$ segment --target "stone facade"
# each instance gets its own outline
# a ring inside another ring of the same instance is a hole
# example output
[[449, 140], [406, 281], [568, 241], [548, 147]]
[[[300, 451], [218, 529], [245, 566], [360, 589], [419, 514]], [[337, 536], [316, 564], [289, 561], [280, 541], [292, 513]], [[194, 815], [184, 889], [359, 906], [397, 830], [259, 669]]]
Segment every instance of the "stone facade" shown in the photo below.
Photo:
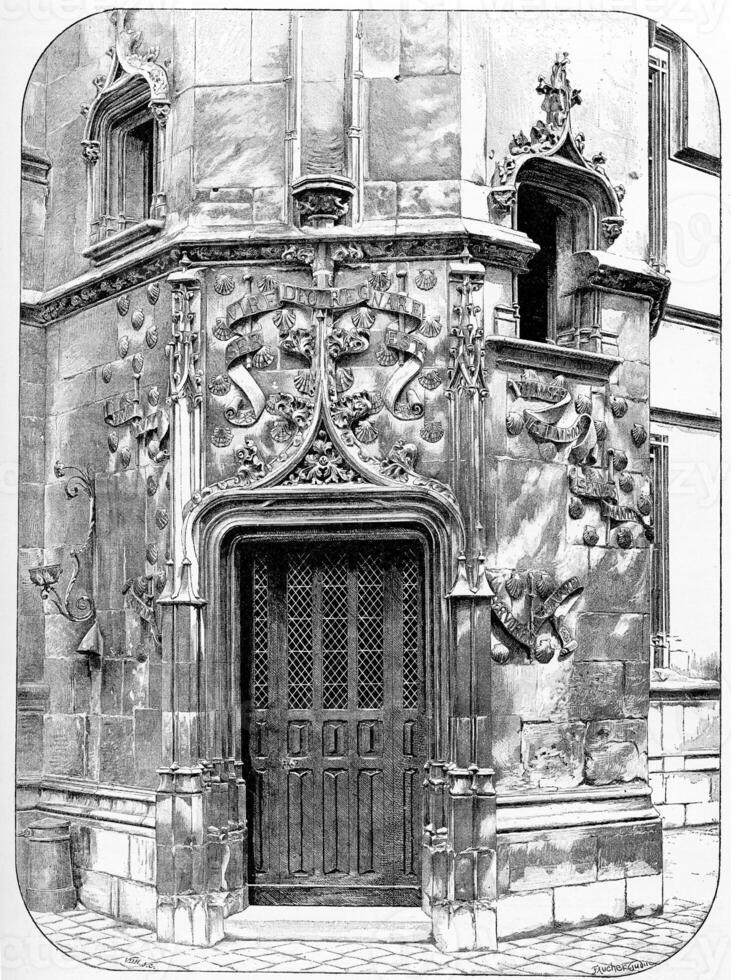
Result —
[[[79, 897], [87, 906], [156, 928], [161, 939], [208, 945], [222, 937], [223, 919], [247, 905], [247, 825], [241, 731], [246, 720], [230, 623], [231, 542], [264, 527], [290, 535], [300, 524], [415, 529], [425, 542], [429, 618], [425, 648], [428, 761], [425, 784], [421, 900], [445, 949], [492, 947], [499, 936], [649, 913], [662, 906], [662, 826], [648, 784], [650, 542], [649, 349], [667, 297], [668, 279], [646, 263], [647, 197], [640, 174], [647, 161], [647, 24], [625, 15], [392, 12], [134, 11], [88, 18], [58, 37], [38, 63], [26, 102], [26, 143], [50, 163], [50, 197], [38, 182], [24, 182], [25, 296], [22, 333], [18, 799], [21, 829], [38, 812], [68, 815]], [[567, 178], [579, 189], [578, 248], [563, 251], [557, 269], [571, 308], [550, 344], [521, 338], [518, 284], [539, 248], [515, 223], [521, 183], [560, 187]], [[107, 225], [99, 166], [116, 100], [149, 94], [154, 113], [155, 198], [145, 221]], [[569, 49], [579, 98], [554, 52]]]

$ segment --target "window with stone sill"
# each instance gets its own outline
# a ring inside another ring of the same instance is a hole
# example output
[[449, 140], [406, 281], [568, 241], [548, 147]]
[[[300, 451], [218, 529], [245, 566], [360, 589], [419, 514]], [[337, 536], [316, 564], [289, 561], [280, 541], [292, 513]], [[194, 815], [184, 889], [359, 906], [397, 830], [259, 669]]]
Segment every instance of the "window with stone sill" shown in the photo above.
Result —
[[83, 142], [89, 171], [88, 187], [89, 199], [89, 247], [86, 252], [94, 259], [102, 243], [131, 229], [152, 234], [162, 228], [165, 216], [165, 199], [161, 185], [162, 149], [164, 138], [160, 121], [152, 111], [148, 84], [141, 78], [133, 78], [123, 87], [100, 115], [95, 134], [99, 138]]

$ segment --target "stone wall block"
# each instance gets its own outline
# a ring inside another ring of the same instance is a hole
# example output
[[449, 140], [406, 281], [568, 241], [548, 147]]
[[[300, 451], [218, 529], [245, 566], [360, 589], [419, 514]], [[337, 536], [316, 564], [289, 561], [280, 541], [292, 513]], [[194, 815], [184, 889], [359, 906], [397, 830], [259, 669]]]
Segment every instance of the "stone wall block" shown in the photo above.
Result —
[[645, 641], [645, 617], [637, 613], [601, 613], [585, 611], [577, 615], [577, 637], [578, 647], [574, 656], [576, 660], [599, 661], [647, 661], [647, 645]]
[[[460, 180], [459, 141], [459, 78], [455, 75], [434, 75], [417, 77], [393, 78], [373, 78], [368, 81], [366, 94], [370, 124], [368, 147], [368, 178], [377, 181], [411, 181]], [[433, 134], [429, 140], [423, 139], [426, 132]]]
[[686, 704], [683, 708], [683, 751], [717, 751], [720, 744], [720, 702], [716, 700], [709, 700], [693, 704]]
[[380, 77], [393, 78], [400, 73], [400, 24], [401, 12], [394, 10], [365, 10], [362, 14], [362, 24], [363, 32], [362, 45], [363, 71], [366, 78]]
[[100, 828], [90, 828], [89, 841], [90, 841], [89, 864], [92, 870], [99, 871], [124, 878], [129, 877], [129, 861], [130, 835]]
[[123, 717], [103, 717], [101, 723], [99, 760], [101, 781], [108, 783], [130, 786], [134, 784], [134, 755], [132, 729], [132, 719]]
[[206, 88], [196, 92], [196, 141], [193, 148], [194, 158], [194, 170], [199, 187], [273, 186], [283, 184], [284, 88], [280, 83], [271, 85], [225, 86]]
[[662, 830], [660, 822], [656, 820], [646, 826], [635, 825], [630, 828], [611, 828], [598, 830], [598, 878], [602, 880], [656, 874], [661, 873], [663, 865]]
[[539, 890], [560, 885], [595, 881], [597, 877], [597, 839], [592, 832], [566, 830], [556, 834], [545, 833], [530, 841], [509, 843], [509, 892], [523, 892]]
[[525, 776], [534, 787], [568, 787], [577, 786], [582, 782], [583, 774], [584, 743], [585, 725], [579, 722], [537, 723], [527, 722], [523, 725], [521, 743], [521, 761]]
[[621, 716], [623, 706], [624, 664], [614, 662], [577, 662], [574, 667], [572, 682], [572, 713], [580, 718], [588, 721]]
[[397, 211], [397, 184], [389, 181], [367, 181], [364, 186], [364, 193], [363, 210], [365, 219], [388, 219], [395, 218]]
[[575, 926], [619, 920], [625, 916], [625, 881], [621, 879], [616, 881], [605, 881], [579, 885], [573, 885], [556, 888], [554, 892], [554, 907], [555, 923], [557, 927]]
[[444, 11], [411, 11], [403, 10], [401, 14], [400, 49], [400, 72], [401, 76], [416, 75], [443, 74], [449, 70], [449, 44], [448, 13]]
[[242, 84], [249, 81], [251, 73], [251, 11], [197, 10], [196, 14], [195, 33], [195, 78], [198, 85]]
[[623, 714], [628, 717], [635, 718], [646, 718], [649, 710], [650, 667], [649, 661], [625, 663], [624, 684]]
[[153, 885], [141, 884], [137, 882], [121, 880], [118, 885], [118, 916], [121, 920], [152, 929], [156, 927], [156, 912], [157, 894]]
[[527, 895], [520, 894], [504, 896], [497, 904], [497, 923], [498, 939], [535, 934], [549, 930], [553, 924], [553, 895], [551, 889], [543, 892], [532, 892]]
[[54, 714], [71, 714], [73, 710], [73, 679], [75, 664], [71, 658], [47, 658], [45, 664], [44, 678], [49, 687], [50, 702], [49, 707], [50, 712]]
[[119, 879], [109, 875], [91, 870], [81, 869], [80, 880], [78, 887], [78, 894], [79, 902], [89, 910], [96, 911], [109, 916], [116, 916], [118, 909], [118, 891]]
[[85, 738], [86, 730], [84, 716], [66, 715], [48, 715], [44, 719], [43, 773], [59, 776], [83, 776], [85, 768]]
[[650, 875], [628, 878], [626, 884], [626, 913], [628, 917], [642, 917], [661, 913], [663, 909], [663, 874]]
[[591, 722], [587, 727], [585, 746], [585, 773], [587, 782], [596, 785], [606, 785], [617, 782], [626, 782], [645, 777], [647, 770], [647, 723], [643, 720], [625, 722], [621, 721]]
[[137, 708], [133, 713], [134, 726], [135, 780], [138, 785], [149, 788], [156, 788], [158, 781], [157, 770], [162, 761], [162, 739], [161, 720], [159, 708], [141, 709]]
[[440, 180], [424, 181], [400, 181], [397, 186], [397, 209], [399, 217], [403, 218], [408, 217], [417, 218], [421, 217], [459, 215], [460, 211], [460, 189], [458, 181]]
[[130, 835], [129, 842], [129, 875], [134, 881], [149, 884], [155, 884], [156, 870], [155, 839], [138, 835]]
[[710, 801], [711, 795], [711, 779], [710, 774], [695, 772], [679, 772], [666, 775], [666, 802], [670, 804], [679, 803], [705, 803]]
[[[589, 572], [583, 596], [585, 609], [600, 612], [635, 613], [646, 614], [649, 607], [651, 569], [649, 555], [645, 549], [641, 550], [631, 548], [626, 550], [612, 547], [605, 549], [589, 549]], [[612, 583], [611, 589], [607, 587], [607, 581]]]
[[286, 11], [268, 10], [255, 10], [253, 14], [252, 31], [252, 50], [251, 77], [253, 82], [281, 81], [286, 77], [288, 69], [288, 46], [289, 16]]

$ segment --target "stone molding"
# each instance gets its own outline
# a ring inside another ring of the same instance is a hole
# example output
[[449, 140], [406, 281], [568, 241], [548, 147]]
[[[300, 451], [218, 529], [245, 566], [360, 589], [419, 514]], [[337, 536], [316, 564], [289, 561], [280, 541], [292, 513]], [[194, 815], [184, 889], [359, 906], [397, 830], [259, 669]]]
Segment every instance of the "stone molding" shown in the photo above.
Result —
[[537, 832], [563, 828], [592, 827], [598, 825], [657, 820], [658, 814], [651, 801], [651, 791], [647, 783], [643, 782], [632, 786], [604, 787], [599, 791], [594, 791], [589, 787], [581, 787], [571, 793], [502, 794], [498, 791], [496, 802], [497, 833], [501, 836], [511, 834], [525, 834], [532, 836]]
[[24, 146], [21, 153], [21, 179], [47, 187], [49, 186], [49, 173], [52, 166], [52, 163], [49, 157], [41, 151], [32, 147]]
[[567, 285], [567, 292], [576, 292], [582, 290], [598, 290], [636, 296], [649, 301], [651, 338], [655, 336], [663, 318], [670, 286], [670, 278], [654, 270], [644, 261], [624, 257], [597, 250], [586, 250], [574, 253], [571, 259], [570, 281]]
[[488, 350], [494, 351], [497, 367], [511, 369], [529, 369], [545, 371], [555, 371], [567, 376], [585, 381], [589, 380], [598, 383], [606, 383], [621, 363], [621, 358], [596, 352], [496, 335], [489, 335], [484, 338]]
[[379, 234], [313, 236], [288, 234], [269, 238], [214, 238], [196, 241], [182, 234], [176, 239], [114, 267], [92, 272], [34, 301], [21, 302], [21, 320], [31, 324], [46, 325], [94, 306], [142, 284], [174, 271], [184, 253], [196, 265], [242, 262], [247, 264], [298, 263], [289, 257], [300, 245], [326, 241], [360, 249], [364, 268], [377, 261], [390, 262], [399, 260], [446, 259], [459, 260], [466, 248], [475, 260], [521, 272], [525, 269], [536, 248], [528, 239], [500, 233], [492, 234], [486, 230], [474, 231], [463, 228], [449, 233], [430, 232], [387, 235]]

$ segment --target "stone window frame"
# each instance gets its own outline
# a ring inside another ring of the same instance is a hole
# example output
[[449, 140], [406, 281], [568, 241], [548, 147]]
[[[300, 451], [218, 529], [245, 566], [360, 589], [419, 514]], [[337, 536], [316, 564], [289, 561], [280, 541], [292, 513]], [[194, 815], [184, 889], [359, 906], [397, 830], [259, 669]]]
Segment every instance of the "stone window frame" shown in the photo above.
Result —
[[[100, 96], [93, 123], [82, 145], [87, 163], [87, 196], [88, 246], [83, 254], [94, 261], [102, 261], [119, 254], [143, 240], [159, 233], [165, 225], [166, 199], [164, 191], [164, 172], [165, 122], [150, 101], [149, 85], [141, 76], [128, 76], [121, 79]], [[152, 191], [148, 214], [138, 220], [127, 216], [121, 211], [124, 177], [124, 139], [130, 130], [147, 121], [152, 122], [153, 134]]]
[[652, 432], [650, 436], [650, 456], [652, 465], [655, 539], [652, 554], [651, 591], [651, 622], [652, 668], [665, 668], [669, 666], [670, 602], [669, 581], [670, 577], [669, 534], [669, 437], [667, 433]]
[[653, 60], [665, 61], [667, 78], [662, 109], [665, 117], [667, 158], [711, 174], [720, 175], [721, 158], [692, 146], [689, 142], [688, 119], [689, 102], [688, 61], [688, 45], [676, 34], [666, 28], [650, 23], [650, 64], [653, 71]]

